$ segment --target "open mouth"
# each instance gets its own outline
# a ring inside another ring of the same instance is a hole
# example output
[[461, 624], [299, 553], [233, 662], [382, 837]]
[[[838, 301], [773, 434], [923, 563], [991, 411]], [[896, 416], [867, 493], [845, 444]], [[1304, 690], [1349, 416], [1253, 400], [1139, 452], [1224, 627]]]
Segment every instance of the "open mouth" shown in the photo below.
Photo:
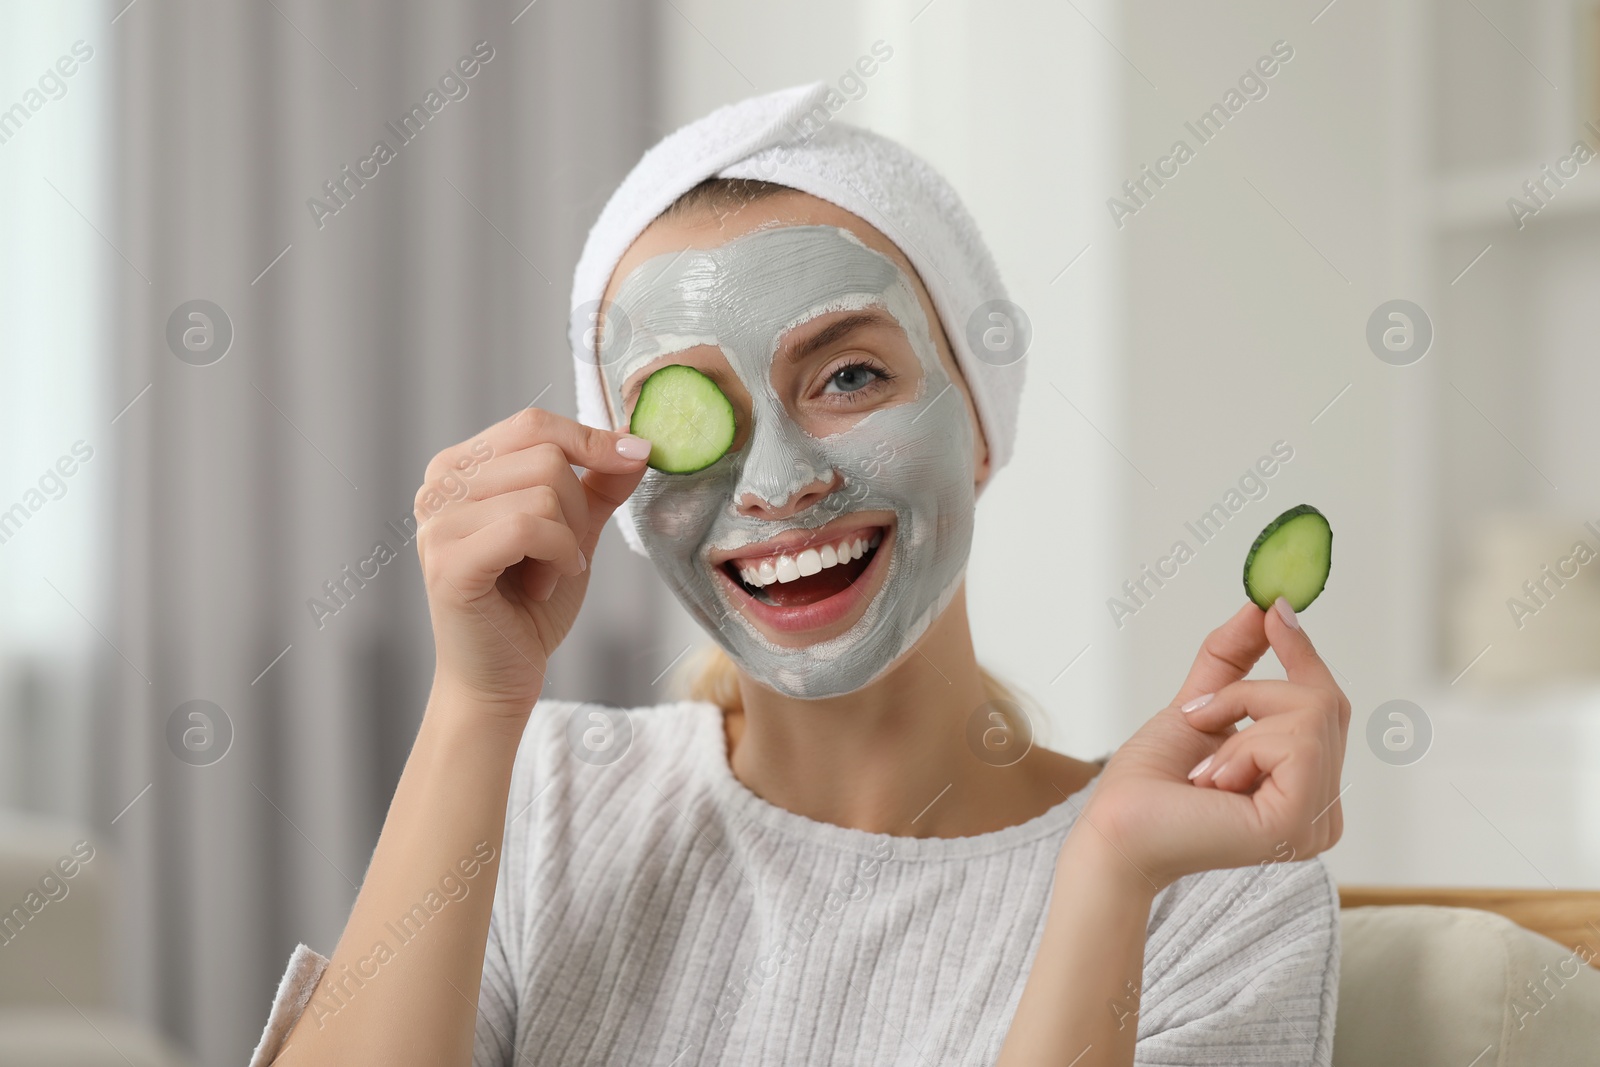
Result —
[[722, 561], [717, 567], [739, 593], [752, 614], [777, 629], [788, 631], [809, 630], [838, 620], [850, 612], [879, 569], [872, 567], [891, 530], [885, 526], [860, 526], [770, 554], [740, 556]]
[[854, 583], [866, 569], [881, 542], [883, 529], [873, 528], [848, 534], [837, 541], [807, 548], [796, 553], [728, 560], [723, 565], [724, 571], [749, 594], [762, 603], [782, 607], [805, 606], [836, 595]]

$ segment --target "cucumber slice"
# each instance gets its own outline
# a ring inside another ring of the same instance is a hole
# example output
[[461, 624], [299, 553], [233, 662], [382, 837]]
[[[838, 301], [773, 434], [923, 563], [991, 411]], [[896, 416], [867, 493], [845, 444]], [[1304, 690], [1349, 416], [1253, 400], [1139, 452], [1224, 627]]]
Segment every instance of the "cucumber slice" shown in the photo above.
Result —
[[1323, 590], [1331, 568], [1331, 527], [1325, 516], [1313, 506], [1303, 504], [1285, 511], [1263, 529], [1248, 552], [1242, 576], [1247, 594], [1256, 605], [1266, 610], [1282, 595], [1297, 613], [1310, 605]]
[[648, 466], [667, 473], [691, 473], [712, 465], [731, 448], [736, 432], [735, 409], [713, 380], [703, 373], [685, 365], [667, 365], [652, 373], [643, 383], [630, 420], [629, 431], [652, 442]]

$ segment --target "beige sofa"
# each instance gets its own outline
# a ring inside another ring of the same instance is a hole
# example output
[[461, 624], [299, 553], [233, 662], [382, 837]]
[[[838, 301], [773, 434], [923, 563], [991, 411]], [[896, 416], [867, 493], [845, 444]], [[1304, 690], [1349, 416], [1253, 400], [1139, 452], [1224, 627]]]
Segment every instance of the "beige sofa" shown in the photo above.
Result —
[[0, 812], [0, 1064], [34, 1067], [190, 1067], [192, 1063], [156, 1034], [112, 1008], [109, 986], [108, 931], [116, 875], [111, 855], [87, 842], [87, 835], [71, 825], [10, 812]]
[[1334, 1067], [1561, 1067], [1600, 1063], [1600, 892], [1561, 892], [1341, 887], [1342, 956]]

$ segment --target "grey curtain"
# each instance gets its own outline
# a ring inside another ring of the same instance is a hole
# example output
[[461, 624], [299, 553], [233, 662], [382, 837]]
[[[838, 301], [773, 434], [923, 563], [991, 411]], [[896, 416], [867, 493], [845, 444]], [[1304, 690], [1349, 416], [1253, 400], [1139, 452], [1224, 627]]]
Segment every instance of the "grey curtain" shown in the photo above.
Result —
[[[113, 374], [118, 492], [110, 547], [116, 614], [99, 683], [95, 805], [120, 867], [121, 982], [132, 1007], [212, 1065], [242, 1061], [258, 1034], [283, 963], [297, 939], [331, 951], [352, 902], [424, 704], [433, 665], [427, 611], [409, 528], [413, 495], [430, 455], [532, 401], [570, 413], [572, 386], [563, 328], [572, 262], [603, 199], [653, 137], [650, 5], [638, 0], [466, 0], [146, 2], [111, 1], [104, 50], [116, 67], [114, 183], [117, 325]], [[583, 619], [553, 667], [548, 693], [628, 702], [653, 699], [653, 679], [675, 652], [649, 636], [664, 600], [651, 571], [609, 530]]]

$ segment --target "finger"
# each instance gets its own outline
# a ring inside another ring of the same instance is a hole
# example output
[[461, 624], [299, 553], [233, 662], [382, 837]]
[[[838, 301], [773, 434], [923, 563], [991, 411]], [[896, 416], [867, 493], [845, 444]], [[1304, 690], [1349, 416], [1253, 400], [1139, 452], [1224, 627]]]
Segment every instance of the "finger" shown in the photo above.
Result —
[[1246, 602], [1229, 620], [1207, 635], [1175, 700], [1180, 705], [1208, 693], [1214, 693], [1246, 676], [1269, 646], [1262, 622], [1264, 613], [1252, 603]]
[[642, 464], [636, 471], [611, 473], [587, 470], [580, 479], [587, 498], [589, 525], [582, 543], [582, 549], [587, 557], [592, 558], [596, 545], [608, 519], [636, 488], [646, 472], [646, 467]]
[[[649, 454], [648, 441], [629, 433], [592, 427], [541, 408], [529, 406], [494, 424], [472, 439], [440, 452], [429, 465], [428, 478], [441, 477], [452, 470], [472, 470], [495, 456], [507, 454], [547, 442], [559, 445], [571, 464], [590, 470], [613, 472], [631, 471], [642, 468]], [[618, 451], [622, 444], [628, 451]]]
[[[1337, 803], [1337, 791], [1327, 789], [1325, 772], [1326, 754], [1323, 743], [1310, 734], [1246, 730], [1223, 746], [1211, 768], [1202, 776], [1212, 788], [1234, 793], [1253, 793], [1264, 821], [1274, 837], [1300, 843], [1327, 842], [1332, 827], [1327, 814]], [[1325, 844], [1314, 846], [1319, 852]]]
[[[1323, 741], [1313, 734], [1281, 730], [1253, 728], [1235, 734], [1219, 747], [1210, 765], [1192, 781], [1198, 786], [1209, 786], [1235, 792], [1247, 792], [1265, 776], [1278, 772], [1287, 772], [1286, 761], [1294, 759], [1295, 782], [1320, 795], [1326, 784], [1321, 774]], [[1291, 785], [1291, 778], [1284, 777], [1279, 786]]]
[[542, 485], [550, 487], [559, 498], [562, 515], [581, 540], [587, 530], [588, 504], [585, 492], [578, 476], [559, 447], [552, 443], [544, 443], [495, 458], [484, 464], [469, 486], [468, 499], [481, 500]]
[[1336, 694], [1327, 689], [1284, 680], [1256, 679], [1235, 682], [1216, 693], [1214, 697], [1183, 717], [1198, 730], [1214, 732], [1248, 718], [1261, 722], [1274, 717], [1300, 712], [1311, 711], [1330, 724], [1337, 721], [1338, 702]]
[[[430, 565], [435, 558], [447, 564], [461, 553], [460, 544], [477, 532], [512, 515], [523, 514], [569, 527], [555, 489], [545, 484], [478, 501], [466, 500], [431, 518], [420, 527], [416, 538], [419, 558], [425, 574], [430, 573]], [[562, 574], [576, 574], [587, 568], [587, 558], [574, 531], [571, 543], [580, 546], [576, 555], [571, 558], [544, 557]]]
[[1232, 734], [1207, 758], [1196, 765], [1189, 780], [1202, 789], [1220, 789], [1216, 781], [1220, 773], [1234, 764], [1235, 759], [1242, 750], [1243, 737], [1251, 731], [1245, 730]]
[[1296, 614], [1285, 599], [1280, 597], [1266, 614], [1266, 635], [1289, 680], [1329, 691], [1336, 697], [1341, 739], [1346, 736], [1350, 714], [1350, 704], [1328, 665], [1321, 657], [1302, 628]]
[[575, 574], [583, 569], [577, 539], [565, 523], [537, 516], [526, 511], [515, 511], [500, 516], [461, 539], [446, 566], [441, 567], [439, 576], [445, 579], [470, 602], [492, 589], [503, 572], [526, 559], [535, 560], [555, 576]]
[[558, 493], [551, 485], [537, 485], [496, 495], [484, 500], [462, 500], [429, 519], [419, 531], [419, 539], [424, 540], [431, 550], [464, 538], [504, 516], [521, 512], [569, 525]]
[[501, 456], [495, 456], [469, 470], [451, 469], [437, 479], [430, 478], [419, 488], [414, 501], [414, 513], [419, 523], [427, 523], [448, 509], [465, 501], [477, 501], [544, 485], [552, 488], [563, 503], [563, 516], [583, 522], [587, 515], [587, 503], [577, 476], [561, 449], [551, 442]]
[[[1223, 690], [1214, 699], [1187, 716], [1201, 730], [1229, 729], [1244, 716], [1256, 720], [1255, 724], [1225, 739], [1208, 763], [1191, 772], [1195, 785], [1235, 792], [1252, 792], [1260, 772], [1247, 773], [1247, 765], [1235, 766], [1235, 755], [1247, 745], [1265, 744], [1270, 737], [1293, 737], [1316, 746], [1321, 755], [1322, 779], [1314, 791], [1329, 798], [1338, 797], [1349, 705], [1341, 705], [1338, 691], [1286, 681], [1246, 679]], [[1330, 841], [1336, 841], [1342, 829], [1342, 816], [1336, 812], [1321, 829], [1333, 829]]]

